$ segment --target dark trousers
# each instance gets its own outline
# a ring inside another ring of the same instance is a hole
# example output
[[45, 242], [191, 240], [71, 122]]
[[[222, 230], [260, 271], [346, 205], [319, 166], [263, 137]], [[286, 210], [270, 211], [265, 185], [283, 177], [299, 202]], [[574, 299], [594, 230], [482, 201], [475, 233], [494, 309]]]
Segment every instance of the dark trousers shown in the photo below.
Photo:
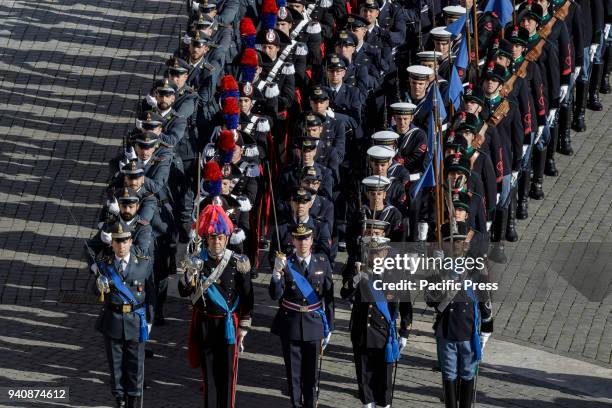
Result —
[[141, 343], [136, 340], [129, 341], [113, 339], [104, 335], [104, 342], [111, 375], [111, 390], [113, 395], [117, 397], [122, 397], [126, 394], [132, 396], [141, 396], [144, 372], [144, 342]]
[[237, 362], [238, 356], [236, 346], [223, 343], [218, 345], [208, 346], [201, 346], [201, 363], [204, 380], [204, 408], [230, 408], [234, 407], [235, 396], [236, 372]]
[[295, 341], [281, 338], [283, 354], [291, 403], [293, 408], [315, 408], [315, 401], [317, 378], [317, 363], [320, 351], [320, 341]]
[[392, 382], [393, 370], [394, 364], [385, 362], [385, 354], [384, 349], [361, 349], [353, 346], [359, 398], [363, 404], [374, 403], [383, 407], [391, 404]]

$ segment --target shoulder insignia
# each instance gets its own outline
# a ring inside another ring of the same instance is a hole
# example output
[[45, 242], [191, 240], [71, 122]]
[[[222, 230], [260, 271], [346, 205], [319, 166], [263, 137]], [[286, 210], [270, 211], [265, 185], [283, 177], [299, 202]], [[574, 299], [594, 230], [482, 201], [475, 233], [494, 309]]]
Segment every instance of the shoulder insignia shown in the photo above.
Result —
[[233, 256], [235, 258], [236, 262], [236, 267], [239, 272], [244, 273], [249, 273], [251, 269], [249, 258], [245, 255], [234, 253]]
[[148, 260], [150, 259], [150, 257], [139, 252], [138, 252], [135, 254], [137, 259]]
[[140, 219], [136, 222], [141, 225], [145, 226], [150, 224], [150, 222], [146, 220], [141, 218], [142, 219]]
[[212, 72], [216, 69], [214, 65], [213, 65], [208, 62], [204, 61], [202, 66]]
[[318, 258], [318, 260], [322, 261], [326, 261], [326, 257], [323, 255], [319, 255]]

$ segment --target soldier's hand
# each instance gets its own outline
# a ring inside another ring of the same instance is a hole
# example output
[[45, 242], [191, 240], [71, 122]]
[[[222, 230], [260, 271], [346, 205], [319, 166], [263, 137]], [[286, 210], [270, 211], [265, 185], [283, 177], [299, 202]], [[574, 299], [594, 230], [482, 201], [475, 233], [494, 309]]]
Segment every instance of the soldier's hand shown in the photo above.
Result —
[[286, 268], [287, 264], [287, 259], [285, 255], [281, 253], [277, 253], [275, 257], [274, 266], [274, 271], [279, 273], [280, 274]]
[[568, 85], [561, 85], [560, 88], [560, 94], [559, 92], [560, 101], [563, 102], [566, 97], [568, 93], [569, 87]]
[[400, 337], [399, 340], [399, 349], [400, 353], [401, 353], [403, 349], [407, 346], [408, 338], [404, 337]]
[[544, 126], [542, 125], [543, 126], [538, 126], [537, 133], [536, 131], [536, 136], [534, 141], [534, 145], [536, 145], [538, 143], [542, 136], [544, 131]]
[[113, 200], [108, 200], [107, 203], [108, 211], [112, 214], [118, 216], [120, 211], [118, 203], [115, 197]]
[[105, 294], [110, 292], [110, 290], [108, 278], [102, 275], [100, 275], [96, 280], [96, 285], [98, 289], [101, 294]]
[[90, 266], [91, 273], [92, 272], [95, 276], [99, 275], [99, 269], [97, 264], [95, 263]]
[[599, 46], [599, 44], [593, 43], [595, 44], [591, 44], [589, 48], [589, 57], [592, 62]]
[[487, 343], [491, 335], [491, 333], [486, 333], [484, 332], [480, 334], [481, 351], [482, 350], [484, 350]]
[[244, 339], [248, 333], [248, 330], [244, 328], [239, 328], [239, 339], [238, 337], [239, 351], [240, 353], [244, 352]]
[[518, 177], [519, 173], [518, 171], [512, 171], [511, 176], [511, 184], [512, 186], [516, 185], [517, 181], [518, 181]]
[[125, 159], [128, 161], [136, 160], [137, 158], [137, 156], [133, 147], [134, 146], [129, 146], [129, 148], [125, 150]]
[[353, 277], [353, 287], [357, 287], [357, 286], [361, 280], [367, 280], [368, 278], [368, 277], [367, 273], [361, 272], [357, 272]]
[[112, 237], [111, 233], [101, 230], [100, 233], [100, 237], [102, 242], [108, 245], [111, 245], [112, 241]]
[[145, 97], [146, 101], [152, 108], [156, 108], [157, 106], [157, 102], [155, 97], [149, 94]]

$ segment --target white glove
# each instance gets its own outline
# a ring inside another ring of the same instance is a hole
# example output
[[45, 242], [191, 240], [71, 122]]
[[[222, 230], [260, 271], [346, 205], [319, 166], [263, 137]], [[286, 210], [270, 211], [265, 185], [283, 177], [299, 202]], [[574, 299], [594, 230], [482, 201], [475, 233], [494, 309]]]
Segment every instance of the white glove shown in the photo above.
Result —
[[435, 249], [434, 251], [433, 249], [433, 258], [440, 259], [444, 259], [444, 251], [439, 249]]
[[400, 337], [399, 340], [399, 349], [400, 353], [407, 345], [408, 339], [404, 337]]
[[157, 106], [157, 102], [155, 98], [151, 95], [148, 94], [145, 99], [146, 99], [146, 101], [152, 108], [156, 108]]
[[367, 274], [363, 272], [357, 272], [353, 277], [353, 287], [357, 287], [357, 286], [362, 279], [365, 280], [367, 280]]
[[285, 256], [281, 256], [277, 255], [275, 258], [274, 265], [274, 271], [279, 273], [285, 269], [287, 265], [287, 259]]
[[492, 225], [492, 221], [487, 221], [486, 224], [486, 230], [489, 231], [490, 231]]
[[327, 337], [324, 338], [322, 346], [322, 349], [325, 350], [325, 349], [329, 343], [331, 339], [332, 334], [330, 331], [327, 336]]
[[606, 39], [608, 38], [611, 27], [611, 24], [605, 24], [604, 29], [604, 38]]
[[189, 45], [191, 42], [191, 37], [187, 34], [185, 34], [182, 38], [182, 42], [187, 45]]
[[91, 272], [95, 275], [98, 275], [99, 273], [99, 269], [97, 264], [95, 263], [90, 266], [90, 268]]
[[563, 102], [566, 97], [568, 93], [569, 87], [568, 85], [561, 85], [560, 87], [560, 91], [559, 95], [560, 97], [560, 101]]
[[541, 137], [542, 137], [544, 129], [544, 126], [538, 126], [535, 139], [534, 141], [534, 145], [537, 144]]
[[511, 176], [511, 185], [515, 185], [518, 179], [519, 172], [517, 171], [512, 171]]
[[152, 324], [148, 323], [147, 322], [147, 326], [148, 334], [150, 334], [152, 326]]
[[239, 352], [242, 353], [244, 352], [244, 339], [246, 336], [248, 332], [248, 330], [243, 328], [239, 328], [239, 338], [238, 342], [239, 346]]
[[107, 232], [102, 230], [101, 232], [100, 230], [101, 235], [100, 235], [102, 242], [108, 245], [111, 245], [112, 241], [112, 237], [111, 233]]
[[591, 44], [589, 48], [589, 57], [592, 62], [599, 46], [599, 44]]
[[500, 199], [500, 195], [502, 194], [498, 193], [497, 192], [496, 199], [496, 203], [500, 204], [499, 203]]
[[135, 122], [136, 128], [140, 130], [142, 130], [142, 121], [138, 119], [136, 119]]
[[484, 332], [480, 334], [481, 350], [484, 350], [487, 342], [489, 339], [491, 335], [491, 333], [484, 333]]
[[192, 1], [192, 9], [195, 13], [196, 12], [199, 10], [199, 2]]
[[125, 152], [125, 158], [128, 162], [137, 159], [137, 156], [133, 147], [131, 145]]
[[115, 197], [113, 200], [113, 201], [108, 200], [107, 203], [108, 210], [111, 214], [115, 215], [119, 215], [120, 209], [119, 211], [119, 206], [117, 201]]
[[557, 111], [557, 109], [553, 108], [554, 109], [550, 109], [549, 114], [547, 118], [547, 122], [551, 124], [554, 119]]

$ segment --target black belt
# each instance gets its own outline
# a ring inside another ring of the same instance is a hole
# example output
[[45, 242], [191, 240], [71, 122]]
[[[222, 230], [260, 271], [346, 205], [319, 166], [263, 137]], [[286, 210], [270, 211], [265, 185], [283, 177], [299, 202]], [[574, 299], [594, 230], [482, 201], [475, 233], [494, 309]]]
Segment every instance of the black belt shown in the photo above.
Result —
[[107, 307], [114, 312], [119, 313], [130, 313], [144, 307], [145, 305], [144, 303], [140, 303], [135, 305], [129, 304], [115, 304], [109, 303], [108, 302]]

